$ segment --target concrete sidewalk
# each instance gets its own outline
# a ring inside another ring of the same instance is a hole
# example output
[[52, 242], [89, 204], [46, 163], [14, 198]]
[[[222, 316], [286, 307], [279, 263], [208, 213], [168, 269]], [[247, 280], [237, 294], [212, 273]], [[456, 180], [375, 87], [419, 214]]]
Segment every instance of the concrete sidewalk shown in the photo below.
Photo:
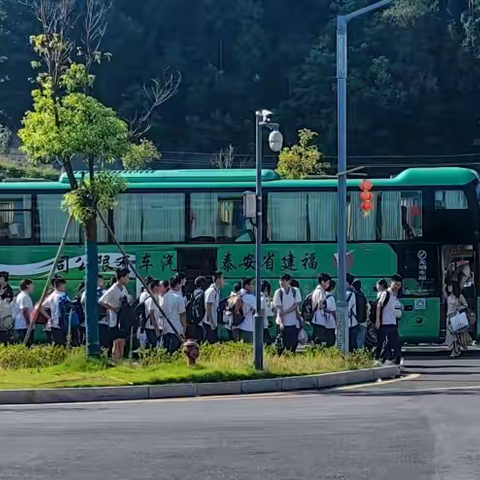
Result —
[[81, 402], [112, 401], [175, 398], [220, 395], [232, 395], [256, 393], [282, 392], [300, 390], [313, 390], [352, 384], [373, 382], [377, 380], [399, 376], [401, 372], [399, 366], [385, 366], [385, 367], [303, 376], [267, 379], [209, 383], [196, 383], [115, 387], [24, 390], [0, 390], [0, 404], [35, 404]]

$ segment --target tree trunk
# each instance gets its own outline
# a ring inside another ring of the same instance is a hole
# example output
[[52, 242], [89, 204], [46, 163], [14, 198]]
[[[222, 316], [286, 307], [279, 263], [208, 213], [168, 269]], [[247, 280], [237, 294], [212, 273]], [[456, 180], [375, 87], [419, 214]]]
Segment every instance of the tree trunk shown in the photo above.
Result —
[[86, 294], [85, 313], [86, 341], [87, 355], [93, 357], [100, 356], [100, 351], [98, 317], [98, 302], [97, 295], [98, 273], [98, 256], [97, 233], [97, 220], [94, 216], [85, 226], [85, 240], [86, 262], [86, 283], [85, 290]]

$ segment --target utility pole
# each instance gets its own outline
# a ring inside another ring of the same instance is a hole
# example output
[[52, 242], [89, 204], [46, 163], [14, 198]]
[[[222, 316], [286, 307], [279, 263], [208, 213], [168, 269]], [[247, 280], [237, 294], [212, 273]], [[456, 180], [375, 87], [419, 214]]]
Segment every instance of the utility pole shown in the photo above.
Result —
[[339, 325], [337, 343], [340, 350], [347, 354], [349, 350], [349, 324], [347, 316], [346, 293], [346, 283], [347, 267], [346, 263], [347, 247], [347, 88], [348, 66], [348, 39], [347, 34], [349, 21], [355, 18], [391, 4], [394, 0], [383, 0], [346, 15], [338, 15], [337, 20], [337, 105], [338, 147], [338, 253], [338, 301], [337, 310]]

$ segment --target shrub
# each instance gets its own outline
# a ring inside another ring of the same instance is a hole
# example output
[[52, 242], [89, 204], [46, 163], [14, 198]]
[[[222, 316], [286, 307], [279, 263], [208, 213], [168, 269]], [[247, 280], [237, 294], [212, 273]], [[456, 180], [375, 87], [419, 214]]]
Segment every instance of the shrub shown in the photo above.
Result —
[[36, 346], [29, 348], [23, 345], [16, 345], [12, 346], [0, 346], [0, 368], [5, 369], [39, 368], [43, 368], [62, 364], [70, 357], [71, 351], [63, 347], [44, 346]]

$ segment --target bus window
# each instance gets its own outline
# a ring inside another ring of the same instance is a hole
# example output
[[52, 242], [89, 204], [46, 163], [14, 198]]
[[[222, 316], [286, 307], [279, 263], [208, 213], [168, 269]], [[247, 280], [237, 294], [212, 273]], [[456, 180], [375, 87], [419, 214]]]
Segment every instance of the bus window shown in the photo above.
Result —
[[422, 201], [422, 192], [414, 191], [385, 191], [381, 193], [381, 234], [382, 240], [410, 240], [416, 238], [422, 237], [423, 231], [422, 210], [423, 206]]
[[[63, 194], [39, 194], [37, 197], [38, 212], [39, 216], [40, 238], [40, 243], [59, 243], [62, 237], [68, 217], [68, 213], [61, 208], [61, 203], [63, 199]], [[79, 223], [75, 222], [71, 226], [67, 238], [67, 243], [79, 243], [80, 239]]]
[[185, 195], [178, 193], [167, 194], [155, 193], [145, 193], [143, 194], [123, 194], [118, 196], [118, 204], [114, 211], [115, 232], [118, 241], [131, 243], [152, 242], [185, 242]]
[[245, 219], [243, 212], [243, 198], [241, 193], [204, 192], [206, 193], [192, 193], [190, 196], [190, 213], [191, 235], [192, 240], [212, 242], [216, 241], [229, 243], [230, 242], [251, 242], [253, 237], [250, 234], [252, 227], [251, 223]]
[[308, 214], [310, 234], [310, 241], [318, 242], [319, 241], [336, 241], [338, 217], [338, 200], [336, 192], [316, 192], [308, 194]]
[[307, 225], [308, 221], [307, 214], [307, 204], [308, 194], [296, 192], [284, 192], [280, 193], [268, 193], [268, 238], [273, 242], [281, 242], [292, 241], [303, 242], [307, 241]]
[[377, 236], [377, 201], [378, 193], [373, 191], [373, 199], [374, 209], [366, 214], [361, 207], [362, 202], [360, 192], [356, 193], [350, 193], [350, 200], [348, 206], [348, 237], [349, 241], [375, 241]]
[[460, 190], [437, 190], [435, 193], [435, 209], [446, 209], [459, 210], [468, 209], [468, 203], [467, 198], [464, 192]]
[[32, 206], [31, 195], [11, 194], [0, 194], [0, 240], [11, 239], [30, 239], [32, 236], [32, 214], [31, 210]]

